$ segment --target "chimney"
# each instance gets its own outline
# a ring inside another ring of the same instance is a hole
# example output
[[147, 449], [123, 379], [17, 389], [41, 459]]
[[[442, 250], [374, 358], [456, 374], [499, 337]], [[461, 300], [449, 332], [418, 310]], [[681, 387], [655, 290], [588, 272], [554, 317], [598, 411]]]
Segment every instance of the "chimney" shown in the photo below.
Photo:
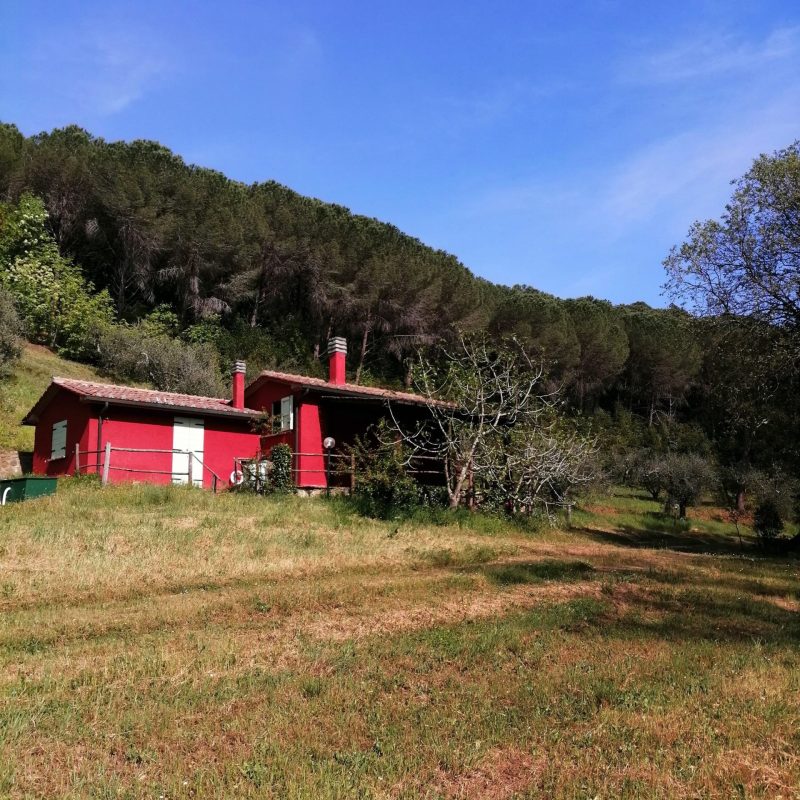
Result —
[[245, 377], [246, 365], [244, 361], [239, 360], [235, 362], [232, 373], [232, 390], [231, 407], [238, 409], [244, 409], [244, 397]]
[[332, 384], [342, 384], [346, 383], [346, 365], [347, 343], [345, 338], [341, 337], [334, 337], [328, 341], [329, 367], [329, 382]]

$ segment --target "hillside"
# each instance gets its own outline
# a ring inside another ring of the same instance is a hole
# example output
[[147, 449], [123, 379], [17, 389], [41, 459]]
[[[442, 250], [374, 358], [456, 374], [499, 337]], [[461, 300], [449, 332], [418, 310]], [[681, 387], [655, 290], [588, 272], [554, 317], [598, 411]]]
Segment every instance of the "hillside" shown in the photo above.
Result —
[[0, 448], [29, 451], [33, 448], [34, 428], [21, 425], [21, 420], [48, 386], [53, 375], [91, 380], [102, 380], [92, 367], [67, 360], [50, 351], [46, 347], [27, 343], [24, 348], [20, 361], [16, 365], [11, 378], [0, 383]]
[[[453, 255], [429, 247], [392, 225], [298, 193], [273, 181], [246, 185], [186, 161], [154, 141], [110, 142], [74, 126], [26, 137], [12, 125], [0, 124], [0, 277], [28, 337], [79, 360], [99, 364], [119, 381], [148, 381], [161, 390], [218, 395], [235, 360], [245, 360], [252, 372], [266, 367], [314, 375], [323, 373], [327, 341], [334, 335], [348, 339], [347, 376], [354, 383], [401, 387], [412, 385], [419, 354], [441, 367], [460, 331], [498, 343], [513, 338], [531, 364], [542, 367], [545, 389], [558, 389], [567, 425], [597, 434], [604, 468], [618, 480], [629, 480], [632, 460], [691, 454], [706, 461], [741, 506], [754, 485], [777, 487], [787, 497], [796, 490], [786, 483], [800, 473], [800, 396], [796, 328], [751, 315], [692, 316], [680, 308], [652, 309], [642, 302], [620, 307], [596, 298], [559, 299], [527, 286], [506, 287], [479, 279]], [[796, 154], [786, 151], [758, 161], [741, 181], [768, 197], [774, 194], [761, 174], [791, 176]]]
[[5, 508], [0, 518], [0, 731], [0, 795], [22, 797], [460, 798], [565, 797], [795, 797], [800, 764], [792, 754], [797, 735], [798, 619], [800, 587], [797, 563], [738, 556], [735, 539], [724, 556], [643, 548], [582, 512], [580, 531], [534, 533], [482, 515], [445, 516], [438, 521], [379, 522], [360, 518], [340, 502], [208, 493], [173, 487], [111, 487], [67, 478], [53, 497]]

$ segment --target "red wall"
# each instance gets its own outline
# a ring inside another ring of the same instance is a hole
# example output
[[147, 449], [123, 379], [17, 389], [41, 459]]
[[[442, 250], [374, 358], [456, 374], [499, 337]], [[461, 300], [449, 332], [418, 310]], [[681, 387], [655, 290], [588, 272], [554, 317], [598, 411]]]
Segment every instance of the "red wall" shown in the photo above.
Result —
[[[110, 406], [104, 415], [102, 427], [102, 441], [98, 449], [103, 449], [108, 442], [113, 448], [125, 448], [171, 450], [173, 437], [173, 414]], [[172, 453], [135, 453], [114, 451], [111, 458], [109, 476], [111, 482], [141, 481], [160, 484], [172, 484]], [[94, 409], [95, 416], [99, 409]]]
[[268, 382], [263, 384], [254, 391], [245, 390], [245, 404], [247, 408], [253, 409], [259, 411], [271, 411], [272, 403], [293, 393], [286, 384], [275, 382]]
[[[210, 469], [202, 469], [204, 488], [211, 488], [213, 483], [212, 470], [221, 480], [220, 489], [228, 485], [235, 457], [250, 458], [255, 456], [259, 448], [259, 435], [251, 430], [249, 419], [238, 420], [216, 417], [204, 417], [204, 463]], [[111, 407], [103, 423], [103, 447], [107, 441], [114, 447], [126, 447], [144, 449], [171, 450], [173, 445], [173, 425], [175, 416], [191, 416], [185, 413], [179, 413]], [[154, 483], [172, 483], [172, 453], [125, 453], [113, 452], [109, 478], [116, 482], [128, 480], [143, 480]], [[138, 470], [153, 470], [153, 473], [126, 472], [119, 467], [126, 467]], [[195, 460], [193, 468], [201, 468]]]
[[[79, 402], [78, 398], [72, 393], [62, 389], [58, 391], [54, 398], [42, 413], [35, 429], [35, 439], [33, 457], [33, 473], [57, 476], [74, 473], [75, 465], [75, 446], [79, 441], [81, 451], [95, 447], [89, 444], [89, 408]], [[52, 449], [52, 425], [63, 420], [67, 420], [66, 458], [50, 461]]]
[[296, 484], [301, 487], [323, 487], [327, 485], [324, 459], [322, 422], [318, 403], [304, 398], [296, 411], [297, 439], [298, 443], [297, 472]]
[[[259, 448], [259, 435], [250, 429], [250, 420], [235, 420], [217, 417], [204, 417], [204, 463], [209, 469], [203, 469], [203, 486], [211, 489], [213, 482], [212, 470], [222, 481], [217, 488], [223, 488], [228, 485], [235, 457], [250, 458], [255, 456]], [[115, 447], [127, 447], [145, 449], [171, 450], [173, 445], [173, 424], [175, 416], [191, 416], [184, 413], [134, 410], [113, 406], [103, 424], [103, 444], [108, 441]], [[128, 480], [144, 480], [155, 483], [172, 483], [172, 453], [122, 453], [114, 452], [111, 464], [110, 479], [116, 482]], [[124, 472], [120, 467], [149, 470], [154, 473]], [[193, 467], [200, 468], [196, 460]]]
[[[251, 458], [256, 456], [260, 448], [260, 435], [251, 430], [250, 420], [241, 421], [214, 417], [205, 417], [205, 433], [204, 456], [206, 465], [220, 477], [226, 486], [229, 482], [231, 473], [234, 468], [234, 457]], [[212, 477], [208, 471], [204, 469], [204, 486], [211, 487]]]
[[[108, 441], [115, 448], [172, 450], [174, 412], [109, 406], [104, 415], [102, 427], [102, 442], [97, 443], [99, 406], [81, 403], [74, 394], [61, 390], [46, 408], [36, 426], [33, 469], [38, 474], [61, 475], [74, 473], [75, 442], [80, 441], [80, 450], [103, 450]], [[218, 488], [228, 486], [234, 457], [252, 458], [259, 450], [259, 435], [250, 430], [250, 419], [237, 420], [217, 417], [204, 417], [204, 462], [222, 481]], [[119, 452], [114, 450], [110, 464], [109, 477], [110, 482], [140, 481], [167, 485], [172, 482], [172, 453]], [[67, 418], [67, 457], [53, 462], [49, 461], [51, 450], [52, 424]], [[81, 471], [102, 472], [103, 455], [81, 455]], [[203, 486], [212, 487], [213, 478], [208, 469], [203, 469]]]

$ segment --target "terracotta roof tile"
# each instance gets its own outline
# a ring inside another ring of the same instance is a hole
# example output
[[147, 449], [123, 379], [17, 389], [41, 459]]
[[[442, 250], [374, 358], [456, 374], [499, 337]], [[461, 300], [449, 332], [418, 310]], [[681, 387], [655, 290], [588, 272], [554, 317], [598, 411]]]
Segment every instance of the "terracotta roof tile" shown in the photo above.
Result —
[[238, 409], [231, 407], [229, 399], [208, 397], [146, 389], [60, 377], [54, 377], [51, 383], [83, 396], [105, 401], [177, 408], [227, 414], [233, 416], [251, 416], [259, 412], [248, 408]]
[[261, 372], [257, 378], [247, 387], [246, 392], [250, 391], [262, 382], [272, 380], [294, 385], [323, 390], [331, 394], [341, 395], [345, 397], [366, 398], [372, 398], [418, 405], [426, 405], [428, 402], [425, 397], [413, 393], [347, 383], [335, 384], [324, 379], [270, 370]]

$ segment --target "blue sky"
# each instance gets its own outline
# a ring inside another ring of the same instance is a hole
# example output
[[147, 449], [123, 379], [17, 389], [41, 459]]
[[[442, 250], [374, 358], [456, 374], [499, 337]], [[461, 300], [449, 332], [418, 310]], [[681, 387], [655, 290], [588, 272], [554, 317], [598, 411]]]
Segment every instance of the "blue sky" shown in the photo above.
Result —
[[68, 2], [0, 0], [0, 119], [16, 123], [26, 135], [74, 122], [107, 139], [151, 138], [161, 141], [187, 159], [247, 182], [274, 179], [299, 191], [393, 223], [429, 244], [453, 252], [477, 274], [501, 283], [526, 283], [562, 296], [593, 295], [624, 303], [638, 299], [661, 305], [662, 259], [695, 219], [719, 215], [730, 192], [729, 181], [745, 171], [754, 157], [800, 139], [800, 3], [790, 2], [543, 2], [347, 2]]

